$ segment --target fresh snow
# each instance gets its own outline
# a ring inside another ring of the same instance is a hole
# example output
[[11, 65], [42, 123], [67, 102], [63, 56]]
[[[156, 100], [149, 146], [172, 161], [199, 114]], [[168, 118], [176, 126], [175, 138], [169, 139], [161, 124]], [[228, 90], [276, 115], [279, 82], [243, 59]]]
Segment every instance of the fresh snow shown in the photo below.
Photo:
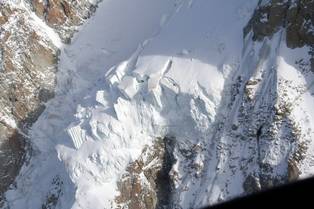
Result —
[[[272, 39], [259, 43], [253, 43], [249, 37], [244, 41], [242, 31], [256, 7], [258, 0], [211, 0], [180, 1], [170, 0], [104, 0], [100, 5], [95, 15], [81, 29], [75, 36], [71, 45], [63, 46], [59, 64], [58, 80], [56, 97], [49, 102], [45, 111], [33, 126], [29, 134], [34, 148], [30, 162], [24, 165], [16, 183], [16, 187], [6, 193], [9, 207], [16, 209], [39, 209], [46, 198], [54, 178], [58, 177], [63, 181], [62, 191], [56, 208], [92, 209], [115, 208], [114, 199], [118, 194], [116, 183], [124, 172], [127, 164], [137, 159], [145, 145], [151, 145], [157, 137], [168, 135], [175, 136], [180, 148], [190, 150], [198, 145], [205, 149], [197, 152], [191, 163], [201, 169], [196, 171], [199, 177], [190, 177], [185, 168], [191, 166], [176, 149], [175, 154], [177, 161], [173, 168], [181, 178], [177, 183], [173, 201], [184, 208], [195, 208], [225, 200], [241, 194], [244, 177], [238, 167], [242, 165], [240, 159], [257, 154], [252, 151], [257, 142], [244, 143], [236, 141], [228, 132], [236, 121], [244, 92], [240, 91], [232, 107], [228, 106], [231, 95], [229, 90], [240, 74], [244, 80], [268, 78], [249, 89], [259, 102], [270, 100], [269, 92], [273, 92], [279, 78], [293, 81], [308, 86], [312, 81], [299, 73], [293, 63], [287, 63], [294, 54], [282, 44], [282, 33], [278, 32]], [[301, 94], [300, 102], [304, 104], [294, 108], [292, 114], [298, 118], [302, 111], [307, 112], [300, 120], [307, 121], [309, 129], [313, 123], [314, 113], [309, 111], [313, 105], [313, 98], [308, 91]], [[280, 173], [287, 164], [279, 162], [291, 148], [289, 144], [279, 145], [269, 150], [269, 162], [274, 164], [276, 172]], [[302, 169], [303, 173], [309, 175], [314, 172], [310, 169], [314, 164], [310, 158]], [[278, 75], [274, 73], [272, 64], [277, 66]], [[259, 168], [254, 166], [247, 169], [253, 172]], [[289, 94], [298, 96], [292, 87]], [[53, 39], [54, 35], [48, 35]], [[301, 55], [306, 57], [303, 51]]]
[[[70, 46], [62, 46], [57, 35], [37, 18], [33, 18], [37, 25], [46, 31], [47, 36], [62, 50], [59, 65], [58, 79], [56, 97], [48, 103], [45, 111], [34, 125], [29, 134], [32, 139], [33, 148], [32, 157], [29, 163], [24, 165], [17, 180], [17, 188], [7, 192], [6, 197], [9, 208], [27, 208], [31, 209], [40, 208], [47, 197], [48, 192], [55, 177], [61, 178], [63, 182], [62, 189], [62, 194], [56, 208], [109, 208], [115, 193], [115, 181], [118, 177], [117, 172], [122, 172], [128, 162], [139, 155], [143, 144], [139, 143], [137, 147], [131, 148], [125, 147], [115, 151], [114, 147], [119, 147], [119, 143], [112, 143], [108, 141], [108, 146], [91, 134], [92, 128], [86, 133], [81, 127], [94, 126], [101, 127], [102, 124], [90, 124], [82, 121], [91, 117], [91, 109], [96, 105], [96, 101], [89, 100], [103, 84], [106, 70], [127, 58], [146, 40], [155, 36], [159, 33], [161, 26], [166, 24], [167, 20], [176, 10], [180, 4], [180, 0], [162, 0], [158, 1], [150, 0], [137, 0], [133, 1], [115, 0], [106, 0], [100, 3], [96, 14], [82, 27], [80, 33], [76, 34]], [[108, 115], [104, 117], [100, 115], [99, 120], [111, 119]], [[107, 127], [103, 126], [105, 132]], [[110, 134], [115, 133], [113, 129]]]

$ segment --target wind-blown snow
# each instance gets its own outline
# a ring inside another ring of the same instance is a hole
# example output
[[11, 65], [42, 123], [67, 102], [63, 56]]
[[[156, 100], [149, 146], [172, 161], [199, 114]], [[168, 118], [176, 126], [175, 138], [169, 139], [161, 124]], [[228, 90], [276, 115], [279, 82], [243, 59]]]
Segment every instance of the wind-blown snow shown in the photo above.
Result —
[[[48, 103], [45, 111], [33, 126], [30, 134], [34, 148], [34, 154], [29, 164], [24, 166], [17, 181], [17, 188], [5, 193], [10, 208], [40, 208], [47, 195], [52, 179], [58, 176], [63, 180], [62, 192], [56, 208], [91, 209], [114, 207], [114, 199], [117, 194], [116, 183], [124, 172], [129, 162], [134, 161], [141, 153], [144, 146], [152, 144], [156, 138], [168, 135], [175, 136], [180, 148], [190, 150], [198, 146], [205, 149], [197, 152], [191, 162], [186, 162], [179, 152], [175, 151], [177, 161], [173, 168], [179, 176], [173, 201], [184, 208], [195, 208], [210, 204], [242, 194], [243, 174], [237, 168], [241, 165], [240, 156], [250, 155], [251, 146], [257, 146], [256, 142], [240, 143], [227, 133], [235, 122], [244, 93], [240, 92], [233, 106], [228, 106], [231, 95], [229, 91], [233, 82], [241, 74], [245, 80], [267, 76], [268, 80], [249, 89], [258, 99], [263, 100], [276, 84], [277, 78], [269, 66], [278, 63], [278, 76], [293, 79], [289, 73], [301, 76], [298, 82], [303, 83], [308, 82], [296, 71], [295, 66], [287, 64], [285, 60], [277, 55], [290, 50], [276, 46], [281, 44], [281, 33], [262, 43], [252, 43], [250, 39], [243, 40], [242, 29], [248, 21], [258, 1], [246, 0], [211, 0], [180, 1], [164, 0], [136, 0], [132, 1], [114, 0], [105, 0], [99, 7], [95, 16], [88, 22], [74, 38], [73, 43], [62, 50], [59, 66], [57, 96]], [[313, 99], [308, 92], [302, 94], [304, 107], [313, 106]], [[199, 176], [190, 178], [184, 168], [192, 163]], [[272, 159], [280, 172], [286, 164], [282, 165], [276, 159]], [[310, 128], [314, 113], [310, 113], [308, 124]], [[311, 165], [307, 165], [304, 169], [305, 174]], [[281, 151], [285, 157], [286, 150]]]
[[[106, 165], [112, 163], [114, 155], [109, 154], [110, 146], [105, 151], [101, 148], [105, 145], [100, 141], [95, 140], [87, 133], [84, 139], [85, 133], [79, 129], [89, 124], [87, 123], [80, 124], [80, 120], [90, 118], [90, 110], [95, 103], [89, 108], [85, 108], [92, 100], [88, 102], [89, 95], [95, 95], [98, 85], [103, 84], [105, 72], [113, 65], [129, 57], [138, 47], [145, 40], [157, 35], [161, 27], [172, 14], [178, 6], [181, 1], [163, 0], [159, 1], [147, 0], [126, 1], [120, 0], [106, 0], [100, 4], [97, 12], [73, 39], [73, 44], [62, 49], [59, 66], [57, 90], [55, 99], [48, 102], [46, 110], [34, 125], [29, 134], [32, 139], [33, 149], [31, 161], [23, 167], [20, 175], [17, 180], [17, 188], [7, 192], [6, 197], [9, 208], [41, 208], [41, 204], [45, 201], [54, 178], [57, 177], [63, 179], [62, 194], [58, 202], [57, 208], [108, 208], [115, 192], [114, 180], [107, 180], [116, 174], [116, 169], [110, 170], [111, 166], [117, 166], [122, 171], [126, 163], [123, 157], [117, 159], [114, 165]], [[138, 147], [138, 151], [126, 149], [125, 155], [136, 155], [135, 151], [140, 152], [142, 147]], [[49, 33], [50, 29], [46, 31], [53, 41], [59, 46], [55, 33]], [[85, 161], [95, 170], [91, 172], [85, 169]], [[99, 167], [94, 163], [100, 161], [104, 165]], [[111, 159], [106, 159], [107, 154], [111, 155]], [[104, 176], [97, 176], [102, 172]], [[83, 177], [82, 172], [88, 175]], [[99, 147], [99, 152], [94, 148]], [[123, 154], [123, 149], [118, 152]], [[80, 148], [79, 152], [74, 148]], [[39, 27], [43, 26], [40, 21]], [[102, 158], [101, 152], [105, 154]], [[77, 109], [78, 113], [74, 116]], [[119, 161], [123, 162], [120, 166]]]

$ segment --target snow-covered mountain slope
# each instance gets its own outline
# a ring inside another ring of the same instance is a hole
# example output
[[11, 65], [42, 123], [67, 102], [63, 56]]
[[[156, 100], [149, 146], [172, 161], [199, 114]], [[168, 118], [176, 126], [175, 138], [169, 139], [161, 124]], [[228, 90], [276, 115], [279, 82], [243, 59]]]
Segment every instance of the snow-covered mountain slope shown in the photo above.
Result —
[[[82, 101], [86, 94], [93, 94], [91, 88], [98, 83], [102, 82], [101, 78], [110, 67], [116, 63], [122, 61], [131, 55], [137, 48], [141, 42], [156, 35], [159, 31], [161, 26], [165, 23], [178, 6], [179, 2], [167, 0], [157, 2], [140, 0], [135, 3], [128, 3], [114, 0], [116, 1], [106, 1], [100, 4], [98, 10], [97, 14], [90, 19], [89, 23], [82, 27], [80, 33], [72, 40], [73, 45], [60, 50], [62, 50], [58, 67], [59, 71], [57, 75], [57, 88], [55, 98], [46, 104], [47, 108], [29, 133], [33, 146], [32, 157], [29, 163], [23, 167], [20, 176], [17, 180], [17, 190], [9, 191], [6, 195], [7, 205], [11, 208], [39, 208], [47, 202], [47, 205], [52, 204], [50, 199], [58, 199], [59, 193], [63, 194], [58, 202], [58, 207], [63, 208], [71, 207], [75, 203], [77, 208], [82, 204], [89, 204], [89, 202], [84, 202], [85, 197], [74, 203], [75, 195], [74, 184], [72, 184], [66, 169], [58, 158], [58, 154], [55, 149], [56, 145], [65, 145], [72, 147], [72, 142], [68, 134], [65, 130], [75, 118], [73, 116], [79, 104], [83, 105], [84, 101]], [[89, 207], [96, 208], [102, 206], [96, 202]], [[95, 198], [102, 200], [104, 195], [100, 193]], [[115, 29], [114, 23], [118, 24], [119, 28]], [[83, 194], [76, 194], [80, 197]], [[62, 187], [62, 191], [58, 188]], [[110, 190], [106, 193], [110, 194]], [[101, 187], [106, 190], [106, 187]], [[30, 186], [34, 188], [27, 188]]]
[[[56, 96], [47, 103], [47, 108], [33, 126], [29, 134], [34, 150], [30, 162], [24, 165], [14, 187], [6, 193], [6, 207], [15, 209], [24, 208], [80, 208], [84, 209], [113, 208], [196, 208], [246, 194], [313, 174], [313, 125], [314, 121], [313, 102], [313, 73], [311, 67], [311, 45], [304, 44], [302, 48], [292, 49], [287, 47], [285, 26], [277, 23], [276, 28], [256, 39], [256, 10], [271, 1], [233, 0], [192, 0], [184, 1], [162, 0], [158, 1], [148, 0], [107, 0], [100, 4], [96, 13], [74, 38], [72, 44], [62, 49], [58, 67]], [[170, 192], [166, 196], [160, 192]]]
[[[82, 23], [94, 12], [97, 1], [91, 2], [87, 0], [75, 1], [66, 1], [8, 0], [1, 0], [0, 5], [0, 103], [0, 207], [2, 206], [3, 198], [3, 194], [14, 181], [21, 167], [31, 152], [27, 136], [28, 128], [34, 123], [45, 108], [45, 103], [54, 96], [54, 92], [56, 81], [56, 75], [58, 58], [60, 49], [67, 40]], [[45, 13], [43, 16], [40, 11]]]

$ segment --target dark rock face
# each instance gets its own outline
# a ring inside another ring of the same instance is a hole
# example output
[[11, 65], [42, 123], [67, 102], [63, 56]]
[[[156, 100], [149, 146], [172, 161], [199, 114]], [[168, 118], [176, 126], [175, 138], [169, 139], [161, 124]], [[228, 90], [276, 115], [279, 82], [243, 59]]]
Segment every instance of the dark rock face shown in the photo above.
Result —
[[48, 195], [47, 194], [46, 200], [42, 205], [41, 209], [55, 209], [58, 202], [59, 198], [62, 194], [63, 193], [62, 191], [63, 183], [60, 177], [56, 176], [51, 183]]
[[85, 0], [83, 1], [51, 0], [43, 0], [45, 1], [37, 0], [27, 0], [31, 8], [36, 14], [36, 15], [42, 19], [51, 27], [55, 29], [62, 39], [66, 43], [70, 42], [71, 37], [76, 30], [76, 26], [79, 26], [95, 12], [97, 5], [94, 5]]
[[280, 29], [280, 27], [284, 26], [288, 8], [289, 8], [289, 3], [283, 0], [272, 0], [267, 3], [261, 3], [261, 0], [253, 15], [247, 26], [244, 29], [244, 35], [246, 36], [248, 32], [253, 31], [253, 40], [256, 41], [256, 40], [261, 41], [264, 37], [271, 36], [275, 33]]
[[139, 159], [130, 164], [122, 178], [118, 183], [118, 190], [120, 191], [120, 195], [116, 197], [116, 202], [120, 208], [137, 209], [160, 209], [169, 208], [170, 204], [172, 187], [172, 182], [170, 172], [172, 165], [176, 162], [172, 155], [174, 138], [165, 137], [164, 139], [158, 138], [152, 147], [145, 147]]
[[[266, 37], [270, 37], [277, 32], [282, 28], [286, 28], [286, 43], [289, 48], [295, 48], [299, 47], [308, 46], [312, 48], [314, 47], [314, 0], [270, 0], [266, 1], [260, 1], [258, 6], [254, 13], [252, 18], [244, 29], [244, 37], [251, 31], [253, 32], [253, 41], [260, 41]], [[313, 53], [309, 52], [311, 59], [311, 68], [314, 72], [314, 57]]]
[[251, 194], [257, 192], [261, 190], [261, 186], [259, 182], [259, 179], [251, 175], [249, 175], [245, 180], [243, 184], [243, 188], [244, 190], [247, 194]]
[[310, 0], [296, 0], [292, 1], [280, 0], [271, 0], [264, 2], [260, 1], [260, 2], [251, 19], [248, 24], [244, 29], [244, 35], [246, 36], [248, 32], [253, 31], [253, 40], [261, 41], [265, 37], [271, 36], [278, 31], [282, 27], [286, 28], [287, 34], [287, 44], [289, 48], [303, 47], [304, 45], [313, 46], [314, 42], [314, 34], [313, 30], [314, 16], [314, 1]]
[[287, 15], [287, 45], [291, 48], [302, 47], [305, 45], [312, 46], [313, 48], [314, 44], [314, 8], [314, 1], [312, 0], [301, 0], [299, 1], [294, 3], [290, 5]]
[[[25, 142], [23, 137], [14, 130], [10, 129], [13, 133], [9, 133], [10, 137], [4, 135], [0, 135], [0, 151], [1, 149], [0, 156], [0, 163], [1, 167], [0, 174], [1, 179], [0, 184], [0, 207], [2, 204], [3, 199], [2, 195], [8, 188], [9, 185], [13, 182], [15, 177], [18, 173], [20, 168], [22, 165], [24, 161], [25, 155]], [[0, 122], [0, 131], [5, 128], [4, 127]]]

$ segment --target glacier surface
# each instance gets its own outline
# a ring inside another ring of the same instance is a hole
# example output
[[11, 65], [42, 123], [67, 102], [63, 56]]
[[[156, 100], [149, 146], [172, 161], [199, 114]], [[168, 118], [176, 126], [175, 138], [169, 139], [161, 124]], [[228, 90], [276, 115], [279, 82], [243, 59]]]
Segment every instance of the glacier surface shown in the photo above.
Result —
[[[58, 197], [56, 208], [91, 209], [115, 208], [114, 198], [118, 195], [117, 184], [129, 163], [137, 159], [146, 145], [152, 145], [157, 138], [170, 135], [176, 138], [175, 158], [176, 162], [171, 171], [176, 177], [173, 199], [174, 204], [183, 208], [195, 208], [225, 200], [244, 193], [243, 185], [248, 175], [256, 176], [261, 169], [258, 162], [262, 160], [275, 168], [271, 175], [282, 175], [286, 172], [290, 153], [295, 148], [293, 142], [280, 140], [287, 134], [284, 125], [280, 125], [275, 134], [277, 139], [259, 143], [250, 132], [257, 126], [263, 127], [270, 116], [269, 108], [280, 104], [280, 98], [295, 105], [291, 111], [291, 118], [302, 123], [301, 134], [307, 135], [301, 138], [308, 144], [307, 156], [300, 168], [303, 177], [313, 174], [313, 143], [310, 139], [313, 135], [314, 112], [311, 108], [314, 104], [312, 92], [313, 76], [304, 76], [292, 60], [307, 57], [306, 49], [291, 50], [286, 47], [281, 31], [261, 42], [253, 42], [250, 37], [243, 38], [243, 30], [257, 5], [258, 0], [214, 0], [210, 1], [202, 0], [136, 0], [132, 1], [114, 0], [104, 0], [93, 17], [78, 32], [70, 45], [62, 45], [57, 83], [56, 97], [47, 103], [47, 107], [29, 133], [33, 148], [31, 160], [24, 165], [15, 186], [5, 194], [9, 208], [20, 209], [24, 208], [35, 209], [40, 207], [50, 193], [55, 193]], [[243, 109], [251, 114], [243, 123], [239, 115]], [[193, 157], [184, 156], [181, 150], [193, 150]], [[248, 140], [241, 140], [241, 131], [249, 134]], [[55, 188], [55, 181], [63, 182]], [[275, 94], [287, 94], [282, 98]], [[248, 105], [247, 97], [253, 101]]]

